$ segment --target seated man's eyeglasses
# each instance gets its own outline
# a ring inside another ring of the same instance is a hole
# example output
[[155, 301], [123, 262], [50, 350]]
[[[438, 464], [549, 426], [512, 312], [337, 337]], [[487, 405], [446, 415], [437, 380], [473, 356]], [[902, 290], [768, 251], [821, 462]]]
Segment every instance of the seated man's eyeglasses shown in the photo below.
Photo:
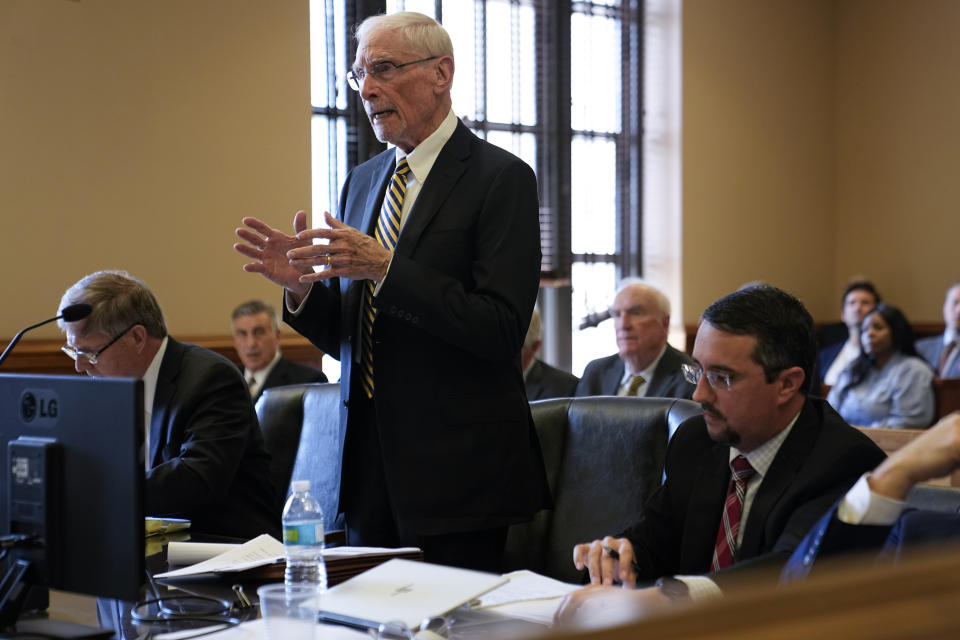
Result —
[[356, 91], [360, 91], [363, 82], [367, 76], [372, 77], [381, 82], [390, 82], [395, 76], [398, 69], [412, 65], [436, 59], [439, 56], [431, 56], [409, 62], [397, 64], [387, 61], [380, 62], [373, 65], [368, 69], [359, 68], [351, 70], [347, 73], [347, 80], [349, 87]]
[[133, 323], [117, 335], [101, 348], [94, 352], [88, 352], [81, 350], [69, 345], [65, 345], [61, 347], [62, 351], [73, 360], [76, 361], [80, 358], [84, 358], [92, 365], [96, 365], [99, 357], [112, 345], [115, 343], [134, 327], [140, 323]]
[[709, 386], [715, 390], [730, 390], [732, 382], [738, 379], [737, 375], [731, 372], [705, 371], [698, 365], [682, 364], [681, 368], [684, 379], [691, 384], [698, 385], [701, 378], [705, 377]]

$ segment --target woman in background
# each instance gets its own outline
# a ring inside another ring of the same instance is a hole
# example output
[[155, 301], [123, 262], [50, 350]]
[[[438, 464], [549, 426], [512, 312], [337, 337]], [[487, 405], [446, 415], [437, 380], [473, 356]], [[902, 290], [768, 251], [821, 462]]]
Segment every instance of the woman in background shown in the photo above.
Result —
[[926, 428], [932, 423], [934, 416], [933, 372], [929, 365], [916, 354], [912, 328], [902, 312], [895, 307], [881, 303], [868, 313], [861, 325], [861, 355], [843, 370], [828, 395], [828, 401], [848, 423], [857, 426], [900, 428]]

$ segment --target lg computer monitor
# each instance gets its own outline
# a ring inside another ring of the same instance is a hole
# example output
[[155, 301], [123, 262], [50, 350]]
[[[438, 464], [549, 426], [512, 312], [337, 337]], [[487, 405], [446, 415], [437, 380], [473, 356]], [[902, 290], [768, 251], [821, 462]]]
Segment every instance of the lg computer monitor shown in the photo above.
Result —
[[34, 540], [9, 548], [2, 569], [18, 558], [30, 561], [29, 583], [77, 593], [136, 601], [144, 578], [144, 525], [143, 502], [144, 468], [142, 448], [144, 424], [142, 381], [122, 378], [98, 379], [76, 376], [21, 375], [0, 374], [0, 524], [3, 534], [35, 535]]

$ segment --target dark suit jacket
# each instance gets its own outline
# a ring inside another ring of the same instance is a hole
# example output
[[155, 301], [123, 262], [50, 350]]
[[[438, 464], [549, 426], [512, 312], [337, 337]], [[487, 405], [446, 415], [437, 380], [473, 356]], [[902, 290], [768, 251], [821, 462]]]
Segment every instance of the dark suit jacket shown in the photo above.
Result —
[[[421, 536], [491, 528], [529, 519], [533, 513], [550, 503], [541, 451], [529, 410], [520, 365], [520, 351], [539, 286], [540, 255], [537, 190], [534, 172], [518, 158], [476, 137], [461, 122], [441, 151], [404, 225], [387, 275], [374, 302], [379, 311], [374, 326], [374, 399], [386, 479], [399, 522]], [[341, 443], [353, 427], [349, 407], [354, 360], [360, 350], [360, 310], [365, 282], [339, 278], [314, 286], [296, 318], [285, 309], [284, 320], [325, 352], [341, 354]], [[339, 219], [369, 234], [374, 230], [385, 190], [395, 166], [395, 152], [392, 148], [350, 171], [341, 193]], [[341, 465], [363, 465], [363, 459], [342, 459]]]
[[[645, 397], [670, 397], [691, 399], [695, 387], [684, 380], [680, 367], [683, 363], [692, 364], [692, 359], [684, 353], [667, 344], [667, 349], [655, 369], [654, 374], [645, 391]], [[616, 395], [625, 371], [625, 366], [618, 353], [614, 355], [594, 360], [588, 364], [577, 387], [576, 396]]]
[[[919, 355], [925, 359], [933, 368], [936, 373], [938, 369], [944, 344], [944, 335], [927, 337], [916, 341], [916, 349]], [[955, 378], [960, 377], [960, 354], [952, 360], [953, 362], [942, 378]]]
[[327, 377], [320, 371], [312, 367], [306, 366], [281, 357], [264, 382], [254, 402], [262, 395], [264, 389], [297, 384], [314, 383], [324, 383], [328, 381]]
[[[865, 472], [873, 468], [884, 458], [884, 454], [869, 438], [850, 426], [822, 399], [808, 398], [792, 430], [783, 443], [759, 488], [749, 515], [735, 562], [740, 563], [754, 559], [753, 565], [784, 563], [815, 521]], [[706, 573], [710, 571], [712, 556], [729, 482], [729, 447], [710, 440], [702, 415], [683, 422], [670, 442], [665, 463], [666, 481], [648, 499], [641, 519], [624, 534], [631, 539], [642, 571], [641, 580], [650, 580], [665, 575]], [[728, 570], [712, 575], [721, 586], [734, 580], [737, 573]]]
[[823, 385], [823, 378], [843, 348], [846, 340], [832, 344], [819, 350], [817, 361], [816, 375], [813, 378]]
[[280, 520], [269, 470], [269, 460], [246, 384], [233, 363], [214, 352], [170, 338], [160, 368], [151, 416], [149, 457], [152, 469], [146, 475], [145, 514], [152, 516], [174, 516], [192, 519], [192, 531], [242, 538], [251, 538], [263, 533], [279, 536]]
[[526, 376], [525, 383], [527, 398], [531, 401], [550, 398], [565, 397], [574, 397], [579, 380], [576, 376], [536, 359]]
[[881, 560], [894, 561], [913, 546], [929, 543], [960, 540], [960, 514], [925, 510], [906, 510], [893, 525], [852, 525], [841, 522], [837, 517], [838, 503], [817, 521], [791, 556], [781, 575], [781, 582], [790, 583], [804, 578], [818, 565], [818, 559], [851, 552], [874, 552]]

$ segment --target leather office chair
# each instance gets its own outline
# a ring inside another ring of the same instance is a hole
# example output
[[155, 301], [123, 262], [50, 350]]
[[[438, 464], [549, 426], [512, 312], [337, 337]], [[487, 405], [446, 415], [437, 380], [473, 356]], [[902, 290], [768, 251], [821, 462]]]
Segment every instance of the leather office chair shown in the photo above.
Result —
[[540, 511], [532, 522], [509, 527], [504, 563], [506, 571], [525, 568], [568, 582], [578, 583], [584, 579], [572, 564], [572, 549], [575, 544], [622, 531], [640, 516], [644, 502], [652, 490], [660, 484], [667, 442], [681, 422], [701, 412], [700, 404], [684, 399], [616, 397], [554, 398], [532, 402], [530, 406], [540, 441], [554, 502], [553, 510]]
[[911, 489], [906, 498], [907, 507], [950, 513], [960, 513], [960, 487], [945, 486], [930, 484], [918, 484]]
[[274, 484], [278, 489], [278, 518], [282, 510], [292, 480], [311, 480], [311, 493], [317, 498], [324, 513], [325, 527], [328, 532], [343, 529], [342, 518], [337, 517], [340, 462], [339, 383], [310, 383], [265, 389], [258, 401], [256, 407], [267, 450], [271, 453], [271, 473]]

